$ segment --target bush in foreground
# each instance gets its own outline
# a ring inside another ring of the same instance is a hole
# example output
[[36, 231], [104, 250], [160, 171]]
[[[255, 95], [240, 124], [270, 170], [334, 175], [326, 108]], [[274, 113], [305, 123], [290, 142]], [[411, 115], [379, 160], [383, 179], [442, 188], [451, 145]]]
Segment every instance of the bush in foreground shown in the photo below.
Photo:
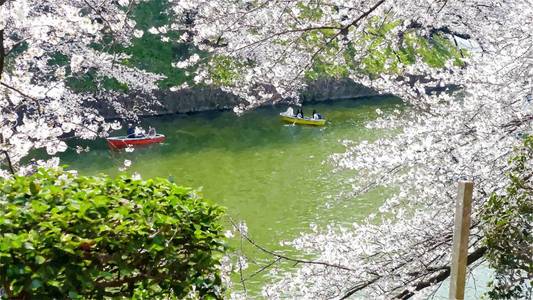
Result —
[[533, 236], [532, 232], [533, 226], [533, 136], [528, 136], [524, 142], [524, 146], [510, 162], [512, 167], [509, 173], [510, 183], [507, 187], [506, 193], [501, 195], [493, 194], [486, 205], [483, 218], [485, 223], [485, 243], [488, 249], [486, 256], [490, 266], [495, 272], [495, 279], [490, 284], [489, 299], [530, 299], [533, 295], [532, 283], [533, 277]]
[[224, 251], [222, 228], [218, 221], [223, 213], [222, 209], [205, 201], [190, 189], [181, 187], [163, 179], [137, 180], [124, 176], [113, 178], [102, 176], [91, 177], [79, 176], [60, 170], [41, 170], [31, 176], [14, 178], [0, 181], [0, 276], [4, 297], [12, 299], [79, 299], [126, 298], [151, 299], [197, 297], [206, 299], [217, 299], [222, 297], [219, 260]]

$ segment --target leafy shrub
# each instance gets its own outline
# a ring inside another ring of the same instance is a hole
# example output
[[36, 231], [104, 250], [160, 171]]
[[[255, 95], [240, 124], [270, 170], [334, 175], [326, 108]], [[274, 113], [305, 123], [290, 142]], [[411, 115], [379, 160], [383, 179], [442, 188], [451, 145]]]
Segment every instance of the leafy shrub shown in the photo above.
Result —
[[504, 195], [492, 195], [486, 205], [483, 218], [485, 222], [485, 243], [488, 249], [486, 256], [490, 267], [495, 270], [495, 280], [490, 284], [491, 288], [487, 295], [492, 299], [530, 299], [533, 295], [532, 285], [533, 275], [533, 236], [532, 232], [533, 226], [533, 136], [526, 138], [523, 149], [511, 160], [512, 170], [508, 175], [511, 181]]
[[222, 230], [219, 220], [223, 212], [221, 208], [207, 202], [190, 189], [177, 186], [164, 179], [136, 180], [126, 176], [111, 178], [106, 176], [86, 177], [59, 170], [41, 170], [31, 176], [14, 178], [0, 181], [0, 275], [4, 296], [13, 299], [92, 299], [115, 298], [158, 299], [180, 299], [190, 296], [207, 299], [220, 299], [222, 295], [219, 261], [225, 249]]

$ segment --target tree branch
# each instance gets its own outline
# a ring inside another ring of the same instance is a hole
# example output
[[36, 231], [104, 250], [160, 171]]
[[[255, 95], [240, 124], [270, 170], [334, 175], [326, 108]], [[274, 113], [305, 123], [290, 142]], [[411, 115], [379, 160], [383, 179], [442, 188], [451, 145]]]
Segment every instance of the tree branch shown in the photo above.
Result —
[[336, 264], [331, 264], [326, 262], [306, 260], [289, 257], [275, 252], [267, 249], [264, 247], [258, 244], [254, 241], [246, 234], [241, 231], [238, 226], [234, 221], [230, 219], [233, 227], [238, 231], [241, 236], [253, 246], [263, 252], [273, 256], [280, 259], [297, 263], [301, 263], [319, 265], [340, 269], [348, 271], [355, 271], [354, 269], [344, 266]]
[[[5, 55], [4, 40], [4, 31], [2, 28], [0, 31], [0, 80], [2, 77], [4, 66], [4, 62], [6, 54]], [[1, 7], [1, 3], [0, 5]]]
[[368, 16], [387, 0], [380, 0], [373, 6], [358, 17], [350, 23], [342, 28], [333, 36], [322, 46], [314, 53], [306, 66], [295, 76], [294, 80], [304, 72], [310, 68], [316, 58], [326, 47], [328, 45], [336, 39], [342, 34], [346, 34], [351, 26], [355, 26], [362, 20]]
[[[448, 266], [442, 271], [435, 275], [431, 277], [427, 280], [418, 282], [414, 288], [415, 289], [406, 289], [392, 299], [408, 299], [415, 295], [415, 292], [443, 281], [449, 277], [450, 273], [450, 267]], [[487, 247], [481, 247], [476, 250], [469, 255], [467, 259], [467, 265], [470, 265], [483, 257], [487, 250]]]
[[7, 150], [5, 150], [3, 151], [6, 158], [7, 163], [10, 171], [12, 175], [15, 175], [15, 170], [10, 158], [9, 153], [8, 154]]
[[26, 94], [18, 89], [11, 86], [3, 82], [0, 82], [0, 86], [1, 85], [18, 93], [23, 96], [23, 97], [28, 98], [37, 102], [38, 101], [37, 99]]
[[12, 46], [9, 50], [5, 51], [4, 57], [6, 57], [10, 54], [25, 42], [29, 38], [25, 38], [20, 40], [13, 45]]

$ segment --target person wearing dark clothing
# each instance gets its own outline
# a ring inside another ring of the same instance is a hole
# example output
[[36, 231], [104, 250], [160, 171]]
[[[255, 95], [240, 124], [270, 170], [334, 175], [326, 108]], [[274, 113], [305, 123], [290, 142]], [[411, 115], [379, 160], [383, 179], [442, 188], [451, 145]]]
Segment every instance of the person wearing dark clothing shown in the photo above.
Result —
[[127, 133], [127, 138], [135, 138], [135, 130], [132, 125], [133, 124], [128, 124]]
[[322, 116], [318, 113], [315, 111], [317, 110], [313, 110], [312, 118], [316, 120], [322, 119]]

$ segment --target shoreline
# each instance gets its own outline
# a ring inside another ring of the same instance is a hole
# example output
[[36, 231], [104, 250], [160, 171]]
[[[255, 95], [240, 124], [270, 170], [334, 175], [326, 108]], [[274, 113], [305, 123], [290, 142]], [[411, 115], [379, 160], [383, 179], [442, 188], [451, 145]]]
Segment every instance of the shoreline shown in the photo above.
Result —
[[[165, 112], [150, 114], [140, 114], [136, 116], [141, 119], [150, 118], [161, 117], [175, 115], [195, 115], [203, 113], [216, 112], [224, 112], [231, 111], [234, 106], [225, 106], [223, 107], [213, 108], [209, 108], [180, 112], [182, 111], [174, 112]], [[359, 96], [347, 96], [335, 98], [331, 98], [316, 100], [311, 100], [303, 101], [298, 107], [306, 106], [306, 104], [311, 105], [315, 104], [322, 103], [332, 104], [337, 101], [357, 101], [363, 99], [367, 99], [387, 97], [394, 97], [394, 94], [375, 94], [377, 95]], [[296, 104], [286, 101], [279, 101], [281, 102], [267, 104], [253, 108], [252, 110], [265, 107], [274, 107], [279, 106], [281, 107], [290, 105], [297, 106]], [[115, 116], [117, 117], [105, 117], [106, 121], [115, 120], [127, 120], [126, 118]]]
[[[145, 103], [146, 98], [141, 95], [130, 95], [118, 100], [123, 106], [125, 110], [138, 112], [135, 115], [139, 117], [144, 117], [177, 114], [187, 114], [210, 111], [225, 111], [230, 110], [243, 103], [243, 100], [234, 95], [223, 91], [215, 87], [204, 86], [175, 92], [165, 91], [158, 91], [152, 96], [159, 102], [156, 104]], [[370, 88], [357, 83], [349, 79], [321, 79], [309, 84], [306, 88], [301, 91], [299, 99], [301, 105], [323, 102], [356, 99], [363, 97], [369, 97], [385, 95], [378, 92]], [[118, 114], [110, 107], [100, 107], [99, 110], [101, 114], [106, 120], [123, 119], [123, 117]], [[290, 99], [278, 99], [275, 101], [269, 101], [257, 107], [265, 107], [271, 105], [296, 104]]]

